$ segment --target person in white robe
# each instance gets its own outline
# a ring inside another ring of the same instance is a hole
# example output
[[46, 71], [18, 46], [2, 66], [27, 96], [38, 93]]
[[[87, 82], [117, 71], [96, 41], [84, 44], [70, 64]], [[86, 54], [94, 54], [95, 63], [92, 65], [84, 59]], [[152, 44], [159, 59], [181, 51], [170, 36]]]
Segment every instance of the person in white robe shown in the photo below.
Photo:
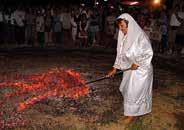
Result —
[[134, 121], [137, 116], [145, 115], [146, 114], [151, 112], [152, 108], [152, 94], [153, 72], [153, 68], [151, 62], [153, 55], [153, 53], [150, 41], [147, 35], [146, 34], [137, 23], [133, 18], [133, 17], [126, 13], [120, 15], [117, 20], [117, 24], [119, 28], [118, 41], [117, 50], [117, 54], [115, 62], [113, 68], [106, 76], [111, 77], [116, 73], [117, 69], [120, 70], [128, 70], [123, 72], [123, 78], [120, 87], [120, 91], [122, 94], [124, 98], [124, 115], [129, 117], [125, 120], [128, 124]]

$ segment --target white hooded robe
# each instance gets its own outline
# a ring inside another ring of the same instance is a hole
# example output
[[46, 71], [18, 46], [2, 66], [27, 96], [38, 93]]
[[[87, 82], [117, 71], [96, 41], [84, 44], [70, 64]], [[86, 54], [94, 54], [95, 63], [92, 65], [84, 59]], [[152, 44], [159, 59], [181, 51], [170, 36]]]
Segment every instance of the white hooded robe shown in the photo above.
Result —
[[124, 98], [124, 115], [127, 116], [138, 116], [146, 114], [152, 111], [152, 92], [153, 74], [153, 70], [151, 62], [153, 55], [153, 53], [149, 38], [136, 22], [129, 14], [125, 13], [121, 15], [118, 18], [124, 19], [128, 21], [128, 31], [126, 36], [119, 30], [118, 40], [117, 53], [116, 60], [114, 64], [114, 67], [121, 70], [128, 69], [133, 63], [138, 65], [139, 66], [137, 70], [132, 70], [126, 71], [124, 72], [122, 81], [120, 86], [120, 90]]

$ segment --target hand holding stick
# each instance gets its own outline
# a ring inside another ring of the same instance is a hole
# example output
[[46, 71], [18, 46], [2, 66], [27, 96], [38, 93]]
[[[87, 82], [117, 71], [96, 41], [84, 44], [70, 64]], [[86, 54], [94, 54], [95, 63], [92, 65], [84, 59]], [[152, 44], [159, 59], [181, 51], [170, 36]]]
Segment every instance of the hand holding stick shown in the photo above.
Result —
[[114, 69], [107, 74], [107, 75], [97, 79], [90, 81], [86, 82], [86, 84], [88, 84], [92, 83], [106, 79], [108, 79], [113, 76], [113, 77], [117, 75], [124, 74], [122, 73], [129, 70], [132, 68], [130, 68], [123, 70], [118, 72], [117, 73], [115, 69], [114, 71]]

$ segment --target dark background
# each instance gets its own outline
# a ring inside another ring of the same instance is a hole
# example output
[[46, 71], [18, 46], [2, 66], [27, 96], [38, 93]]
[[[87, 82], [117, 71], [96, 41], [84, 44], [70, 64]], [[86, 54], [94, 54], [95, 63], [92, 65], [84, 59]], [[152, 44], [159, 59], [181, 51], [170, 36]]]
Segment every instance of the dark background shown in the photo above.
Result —
[[[46, 5], [50, 4], [54, 5], [61, 4], [65, 5], [76, 4], [78, 5], [82, 3], [85, 3], [86, 5], [93, 6], [95, 2], [95, 0], [0, 0], [0, 6], [11, 5]], [[97, 0], [102, 4], [110, 3], [112, 4], [121, 3], [121, 1], [132, 1], [130, 0], [107, 0], [106, 2], [103, 0]], [[166, 8], [171, 9], [173, 5], [173, 1], [175, 0], [162, 0], [162, 4], [163, 3], [168, 7]], [[145, 3], [146, 0], [137, 0], [143, 3]], [[148, 2], [152, 2], [154, 0], [147, 0]]]

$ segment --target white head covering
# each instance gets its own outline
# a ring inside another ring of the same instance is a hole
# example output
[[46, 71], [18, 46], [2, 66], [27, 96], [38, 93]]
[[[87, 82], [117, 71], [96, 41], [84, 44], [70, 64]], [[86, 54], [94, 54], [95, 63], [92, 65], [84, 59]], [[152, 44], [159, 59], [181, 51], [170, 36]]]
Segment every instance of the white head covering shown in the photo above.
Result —
[[[135, 40], [143, 33], [144, 35], [144, 32], [141, 28], [133, 18], [133, 17], [128, 14], [129, 13], [125, 13], [121, 15], [116, 19], [124, 19], [128, 21], [128, 26], [127, 39], [125, 45], [123, 45], [123, 50], [121, 51], [125, 51], [127, 50], [133, 45]], [[122, 40], [124, 37], [124, 35], [122, 31], [120, 30], [119, 29], [118, 40], [118, 46], [121, 44]]]

